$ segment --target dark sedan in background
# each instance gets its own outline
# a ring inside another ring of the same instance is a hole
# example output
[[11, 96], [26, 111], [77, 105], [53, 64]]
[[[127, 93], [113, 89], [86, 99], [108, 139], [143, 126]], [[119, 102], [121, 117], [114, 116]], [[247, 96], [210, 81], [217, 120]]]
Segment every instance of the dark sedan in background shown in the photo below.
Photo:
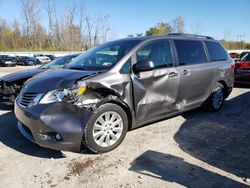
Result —
[[16, 56], [17, 65], [30, 66], [39, 64], [39, 62], [36, 58], [25, 56], [18, 56], [17, 58]]
[[240, 60], [236, 62], [235, 63], [234, 68], [235, 84], [250, 84], [250, 52], [244, 52], [241, 56]]
[[0, 55], [0, 65], [1, 67], [5, 67], [16, 66], [16, 58], [8, 55]]
[[71, 60], [79, 55], [80, 54], [71, 54], [73, 55], [69, 55], [61, 57], [47, 64], [35, 69], [32, 69], [21, 71], [14, 73], [6, 75], [7, 76], [0, 77], [0, 97], [1, 101], [5, 101], [13, 103], [15, 99], [21, 90], [24, 83], [25, 82], [30, 78], [40, 73], [50, 69], [62, 68], [66, 66], [67, 64], [71, 62]]

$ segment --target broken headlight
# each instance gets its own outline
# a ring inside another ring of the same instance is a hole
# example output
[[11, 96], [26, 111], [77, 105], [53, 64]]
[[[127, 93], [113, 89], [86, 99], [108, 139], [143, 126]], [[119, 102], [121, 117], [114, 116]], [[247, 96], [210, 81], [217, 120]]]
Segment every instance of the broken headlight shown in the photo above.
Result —
[[42, 104], [47, 104], [55, 102], [61, 102], [65, 95], [64, 93], [64, 89], [63, 91], [61, 90], [55, 90], [51, 91], [45, 94], [42, 98], [39, 103]]
[[47, 104], [56, 102], [60, 102], [64, 100], [65, 98], [69, 99], [76, 98], [79, 96], [83, 95], [86, 91], [87, 90], [87, 86], [82, 82], [80, 82], [76, 84], [70, 89], [58, 90], [54, 90], [47, 93], [43, 96], [39, 103], [42, 104]]

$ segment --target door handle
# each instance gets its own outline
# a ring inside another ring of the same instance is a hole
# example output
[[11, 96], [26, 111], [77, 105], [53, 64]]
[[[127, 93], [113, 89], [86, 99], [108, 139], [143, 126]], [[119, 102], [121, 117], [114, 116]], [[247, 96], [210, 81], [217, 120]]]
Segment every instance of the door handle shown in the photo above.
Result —
[[190, 75], [190, 71], [188, 69], [184, 69], [186, 70], [183, 70], [182, 75], [186, 76]]
[[168, 76], [170, 77], [168, 78], [173, 78], [178, 76], [178, 73], [176, 72], [170, 72]]

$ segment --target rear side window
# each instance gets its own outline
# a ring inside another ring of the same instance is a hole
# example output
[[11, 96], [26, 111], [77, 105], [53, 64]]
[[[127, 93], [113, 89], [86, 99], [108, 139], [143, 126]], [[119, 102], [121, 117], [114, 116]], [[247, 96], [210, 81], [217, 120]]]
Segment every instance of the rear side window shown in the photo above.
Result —
[[227, 59], [227, 55], [225, 51], [221, 45], [217, 42], [205, 41], [205, 43], [207, 47], [211, 62], [212, 61], [222, 61]]
[[179, 65], [181, 66], [185, 65], [189, 65], [205, 63], [206, 61], [206, 57], [202, 42], [200, 41], [181, 40], [175, 40], [174, 42], [176, 47], [179, 60]]

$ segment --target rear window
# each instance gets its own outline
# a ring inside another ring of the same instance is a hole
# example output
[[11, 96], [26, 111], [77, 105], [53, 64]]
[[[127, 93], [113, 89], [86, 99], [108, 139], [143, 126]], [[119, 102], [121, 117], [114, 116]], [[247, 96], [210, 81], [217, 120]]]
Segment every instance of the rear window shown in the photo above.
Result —
[[246, 54], [241, 57], [243, 58], [240, 58], [240, 61], [250, 61], [250, 52], [248, 53], [244, 53]]
[[185, 65], [189, 65], [205, 63], [206, 61], [206, 57], [204, 49], [201, 41], [180, 40], [175, 40], [174, 42], [176, 47], [179, 60], [179, 65], [181, 66]]
[[222, 61], [227, 59], [227, 55], [225, 51], [221, 45], [217, 42], [205, 41], [205, 43], [207, 47], [209, 54], [211, 62], [212, 61]]

